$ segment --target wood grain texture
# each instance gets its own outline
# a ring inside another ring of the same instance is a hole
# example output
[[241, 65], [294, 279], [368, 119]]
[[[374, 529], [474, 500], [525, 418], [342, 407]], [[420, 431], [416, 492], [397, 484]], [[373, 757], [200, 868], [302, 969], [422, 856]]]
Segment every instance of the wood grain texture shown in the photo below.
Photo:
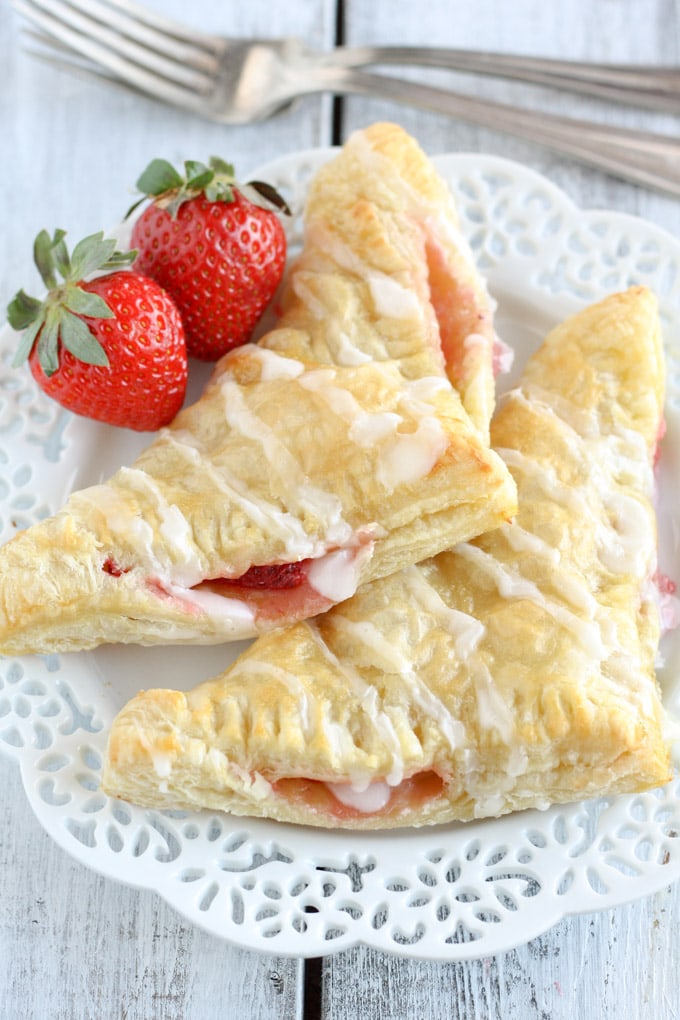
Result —
[[[154, 894], [118, 885], [77, 865], [42, 832], [25, 799], [15, 764], [0, 758], [1, 803], [0, 856], [0, 1020], [275, 1020], [301, 1020], [303, 1013], [302, 961], [263, 956], [225, 944], [188, 924]], [[216, 153], [230, 157], [245, 171], [273, 156], [330, 142], [332, 104], [328, 98], [312, 98], [263, 127], [224, 128], [184, 116], [152, 102], [83, 82], [32, 62], [18, 50], [18, 18], [0, 2], [0, 59], [5, 75], [0, 97], [4, 204], [0, 246], [0, 301], [3, 306], [19, 286], [36, 286], [36, 274], [28, 275], [31, 240], [40, 228], [62, 226], [74, 237], [117, 223], [127, 203], [120, 187], [132, 182], [152, 155], [177, 160]], [[511, 1017], [521, 1020], [672, 1020], [680, 1015], [680, 885], [611, 911], [573, 917], [514, 951], [462, 965], [409, 961], [360, 947], [323, 961], [320, 1020], [482, 1020]], [[428, 0], [424, 7], [407, 0], [344, 0], [347, 42], [408, 42], [623, 61], [680, 62], [680, 8], [676, 0], [574, 0], [568, 5], [539, 0]], [[517, 159], [551, 178], [582, 207], [618, 209], [643, 216], [680, 235], [680, 202], [637, 188], [565, 160], [527, 142], [384, 102], [354, 98], [343, 102], [342, 134], [383, 116], [397, 119], [431, 151], [484, 151]], [[290, 0], [279, 6], [263, 0], [227, 5], [204, 0], [145, 0], [150, 5], [207, 29], [233, 34], [301, 35], [314, 45], [328, 46], [333, 38], [336, 10], [333, 0]], [[544, 89], [432, 72], [417, 77], [530, 107], [677, 133], [677, 120], [555, 94]]]
[[0, 1016], [5, 1020], [210, 1020], [214, 1017], [237, 1017], [275, 1020], [300, 1016], [302, 969], [298, 961], [253, 953], [227, 944], [187, 923], [153, 893], [129, 888], [96, 875], [70, 859], [40, 828], [23, 794], [16, 765], [0, 757], [0, 780], [3, 791], [0, 845], [3, 908], [0, 914]]
[[[677, 885], [645, 899], [617, 909], [569, 918], [526, 945], [512, 951], [476, 961], [452, 964], [406, 961], [362, 947], [324, 962], [324, 1020], [340, 1020], [348, 1017], [435, 1020], [480, 1020], [515, 1017], [525, 1020], [624, 1020], [674, 1020], [678, 1015], [678, 937], [680, 933], [680, 895]], [[347, 973], [359, 975], [354, 982], [347, 982]]]

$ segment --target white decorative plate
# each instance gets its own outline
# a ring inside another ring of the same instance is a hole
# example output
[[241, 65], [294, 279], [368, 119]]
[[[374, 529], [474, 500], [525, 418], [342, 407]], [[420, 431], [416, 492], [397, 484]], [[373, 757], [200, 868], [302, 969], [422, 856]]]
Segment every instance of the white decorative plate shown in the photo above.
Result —
[[[319, 956], [360, 943], [407, 956], [452, 961], [491, 955], [530, 940], [570, 913], [598, 910], [650, 894], [680, 876], [680, 778], [656, 792], [517, 814], [496, 820], [393, 833], [363, 834], [322, 831], [210, 813], [160, 813], [131, 807], [99, 793], [99, 772], [109, 724], [118, 708], [142, 686], [189, 686], [218, 672], [234, 656], [234, 648], [155, 648], [107, 647], [90, 654], [0, 660], [0, 747], [18, 759], [28, 797], [44, 829], [80, 862], [119, 881], [155, 890], [191, 921], [244, 947], [282, 955]], [[662, 453], [661, 568], [680, 579], [678, 552], [680, 505], [680, 245], [660, 229], [624, 214], [580, 211], [551, 183], [529, 170], [500, 158], [445, 155], [435, 162], [457, 194], [463, 226], [498, 304], [498, 332], [517, 349], [515, 373], [548, 329], [579, 306], [634, 283], [649, 284], [659, 295], [668, 355], [668, 431]], [[58, 508], [72, 487], [94, 483], [138, 452], [144, 438], [67, 415], [37, 391], [28, 372], [9, 369], [13, 337], [7, 329], [0, 339], [0, 540]], [[279, 187], [299, 211], [307, 181], [329, 151], [312, 151], [271, 163], [256, 174]], [[669, 707], [678, 708], [680, 636], [668, 639], [661, 676]], [[290, 233], [292, 246], [300, 238], [297, 218]]]

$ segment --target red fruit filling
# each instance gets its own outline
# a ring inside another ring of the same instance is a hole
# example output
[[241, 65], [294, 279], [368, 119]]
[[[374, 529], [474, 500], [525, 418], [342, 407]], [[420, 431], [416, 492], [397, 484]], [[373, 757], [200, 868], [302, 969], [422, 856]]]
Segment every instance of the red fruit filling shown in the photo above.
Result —
[[430, 239], [426, 243], [426, 254], [430, 292], [430, 299], [439, 325], [442, 351], [449, 372], [453, 377], [462, 368], [465, 352], [465, 342], [472, 334], [479, 333], [484, 327], [487, 317], [477, 304], [474, 292], [469, 285], [463, 284], [453, 276], [440, 246]]
[[[346, 598], [347, 582], [353, 582], [354, 574], [344, 579], [342, 572], [348, 568], [352, 571], [356, 569], [355, 560], [371, 549], [373, 542], [367, 534], [358, 543], [356, 549], [348, 550], [338, 567], [340, 582], [337, 596], [323, 592], [314, 587], [309, 578], [310, 569], [317, 561], [309, 558], [296, 562], [253, 566], [237, 578], [219, 577], [206, 579], [189, 588], [163, 582], [159, 577], [147, 577], [145, 585], [157, 597], [175, 601], [190, 615], [205, 611], [199, 596], [203, 593], [212, 593], [225, 599], [240, 602], [251, 610], [255, 620], [279, 625], [299, 619], [304, 619], [325, 611], [341, 597]], [[119, 577], [131, 568], [121, 568], [111, 556], [102, 563], [102, 570], [113, 577]]]
[[119, 566], [111, 557], [108, 557], [102, 565], [102, 570], [110, 575], [114, 577], [119, 577], [128, 572], [128, 570]]
[[225, 597], [239, 599], [254, 609], [257, 619], [283, 622], [316, 614], [329, 608], [332, 603], [312, 587], [308, 580], [308, 570], [313, 561], [308, 559], [293, 563], [254, 566], [237, 578], [217, 578], [204, 581], [197, 587], [201, 590], [208, 590]]
[[[272, 782], [272, 787], [277, 795], [293, 801], [302, 802], [319, 814], [336, 818], [359, 818], [367, 814], [339, 800], [333, 793], [331, 788], [325, 782], [304, 778], [283, 778]], [[427, 801], [441, 794], [444, 788], [444, 781], [435, 771], [425, 771], [405, 779], [392, 789], [390, 799], [384, 807], [372, 813], [373, 815], [388, 816], [402, 814], [408, 810], [417, 808]]]
[[228, 583], [238, 586], [260, 589], [289, 589], [298, 587], [303, 584], [306, 579], [307, 566], [312, 560], [304, 560], [299, 562], [273, 565], [253, 566], [246, 573], [235, 579], [230, 579]]

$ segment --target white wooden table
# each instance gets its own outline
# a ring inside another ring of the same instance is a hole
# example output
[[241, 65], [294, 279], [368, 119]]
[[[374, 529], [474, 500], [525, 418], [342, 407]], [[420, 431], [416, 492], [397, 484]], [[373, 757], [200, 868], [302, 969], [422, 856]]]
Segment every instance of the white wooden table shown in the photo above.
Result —
[[[360, 947], [317, 961], [270, 957], [235, 948], [191, 926], [150, 892], [136, 891], [95, 875], [73, 861], [44, 834], [25, 801], [16, 765], [0, 756], [2, 782], [0, 848], [0, 1020], [216, 1020], [220, 1018], [418, 1018], [571, 1018], [673, 1018], [680, 1013], [680, 889], [677, 885], [628, 906], [569, 919], [517, 950], [471, 963], [412, 962]], [[39, 65], [20, 52], [19, 21], [5, 0], [0, 4], [0, 135], [2, 206], [0, 234], [0, 299], [3, 308], [19, 286], [37, 286], [30, 264], [30, 245], [39, 228], [63, 226], [73, 238], [117, 223], [124, 211], [121, 190], [155, 154], [177, 161], [220, 153], [244, 171], [280, 154], [343, 139], [351, 129], [381, 118], [398, 119], [430, 152], [479, 151], [505, 155], [535, 168], [559, 184], [580, 206], [618, 209], [641, 215], [680, 235], [680, 202], [632, 186], [567, 161], [533, 145], [433, 115], [367, 99], [312, 98], [262, 127], [222, 128]], [[247, 35], [300, 35], [316, 46], [330, 47], [341, 32], [347, 42], [422, 43], [617, 61], [680, 62], [680, 8], [666, 0], [572, 0], [568, 5], [537, 0], [423, 0], [346, 0], [339, 15], [334, 0], [250, 0], [249, 4], [154, 0], [153, 6], [210, 30]], [[459, 87], [538, 108], [678, 132], [678, 121], [490, 80], [477, 83], [461, 77]]]

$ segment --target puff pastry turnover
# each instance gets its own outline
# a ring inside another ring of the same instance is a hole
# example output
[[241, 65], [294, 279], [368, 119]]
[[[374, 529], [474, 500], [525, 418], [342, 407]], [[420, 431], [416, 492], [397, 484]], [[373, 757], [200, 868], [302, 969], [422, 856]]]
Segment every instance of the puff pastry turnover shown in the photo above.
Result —
[[500, 523], [514, 512], [517, 492], [504, 463], [488, 446], [487, 432], [492, 403], [494, 344], [491, 303], [458, 230], [452, 196], [414, 140], [396, 126], [381, 123], [353, 136], [312, 185], [307, 208], [305, 249], [289, 277], [278, 326], [260, 340], [228, 354], [218, 365], [203, 397], [161, 432], [131, 467], [121, 468], [108, 482], [74, 493], [60, 513], [16, 536], [0, 552], [0, 651], [6, 654], [79, 650], [107, 642], [216, 642], [238, 639], [317, 613], [350, 596], [362, 582], [384, 575]]
[[319, 618], [258, 638], [225, 674], [186, 693], [159, 689], [141, 693], [121, 711], [112, 728], [104, 778], [105, 790], [142, 805], [207, 807], [313, 825], [376, 828], [464, 820], [609, 793], [643, 790], [669, 779], [669, 754], [662, 735], [663, 714], [654, 671], [660, 619], [655, 591], [656, 529], [652, 500], [654, 455], [662, 412], [663, 371], [656, 302], [648, 290], [632, 289], [584, 310], [553, 331], [528, 364], [518, 387], [506, 397], [492, 424], [492, 438], [517, 480], [519, 502], [517, 519], [484, 536], [363, 587], [353, 598]]

